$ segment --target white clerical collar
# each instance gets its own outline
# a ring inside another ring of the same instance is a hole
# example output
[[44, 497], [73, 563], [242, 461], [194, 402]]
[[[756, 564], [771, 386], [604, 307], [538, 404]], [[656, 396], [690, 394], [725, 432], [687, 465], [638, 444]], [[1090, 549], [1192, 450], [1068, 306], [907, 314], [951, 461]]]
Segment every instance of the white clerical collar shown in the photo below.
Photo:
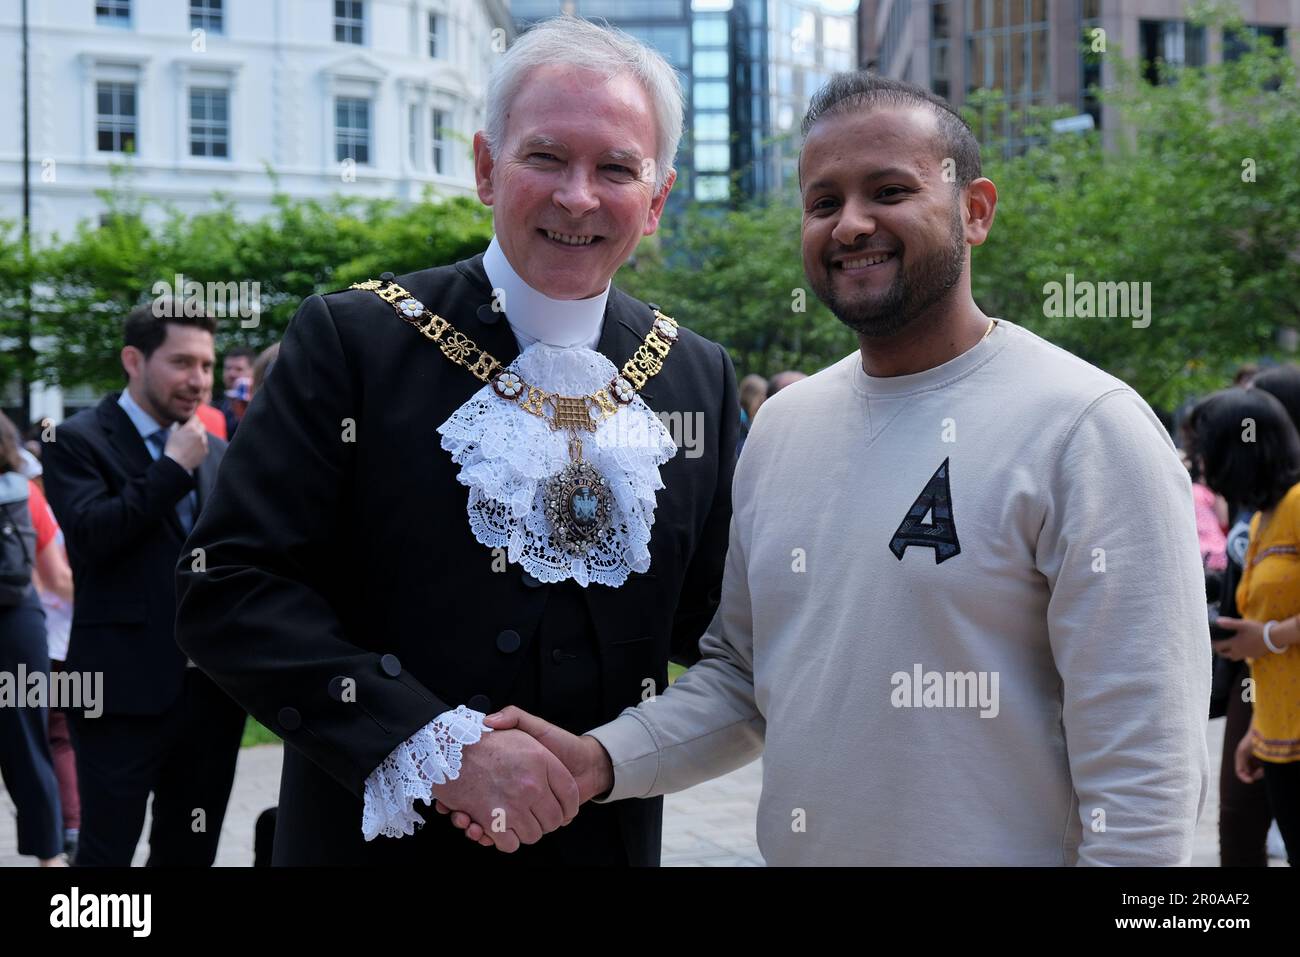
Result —
[[575, 347], [596, 348], [599, 341], [610, 284], [597, 296], [579, 300], [558, 300], [548, 297], [529, 286], [512, 267], [494, 236], [483, 258], [483, 265], [492, 288], [503, 292], [502, 302], [507, 320], [522, 350], [538, 341], [562, 348]]

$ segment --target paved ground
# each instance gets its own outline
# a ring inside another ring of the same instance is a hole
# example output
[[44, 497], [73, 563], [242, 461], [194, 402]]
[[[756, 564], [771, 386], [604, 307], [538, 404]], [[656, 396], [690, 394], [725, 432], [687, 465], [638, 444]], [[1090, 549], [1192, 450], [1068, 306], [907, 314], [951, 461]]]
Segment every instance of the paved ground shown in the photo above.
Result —
[[[755, 815], [761, 780], [761, 760], [717, 780], [667, 798], [664, 825], [663, 860], [664, 866], [761, 866], [763, 862], [755, 842]], [[266, 745], [241, 750], [230, 807], [224, 824], [217, 860], [219, 866], [246, 866], [252, 863], [253, 825], [260, 811], [277, 803], [281, 753], [279, 745]], [[1206, 811], [1198, 825], [1193, 864], [1217, 867], [1218, 858], [1216, 826], [1218, 813], [1217, 786], [1218, 755], [1221, 748], [1223, 721], [1211, 721], [1208, 735], [1213, 779]], [[31, 866], [35, 860], [17, 856], [12, 801], [0, 786], [0, 866]], [[142, 841], [133, 863], [142, 865], [148, 850]]]

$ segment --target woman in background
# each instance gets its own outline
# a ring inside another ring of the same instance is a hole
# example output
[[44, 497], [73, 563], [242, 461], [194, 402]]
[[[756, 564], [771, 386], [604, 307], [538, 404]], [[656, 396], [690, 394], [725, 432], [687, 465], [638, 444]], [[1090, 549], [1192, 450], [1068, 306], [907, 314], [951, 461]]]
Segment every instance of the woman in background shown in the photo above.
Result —
[[1235, 755], [1235, 773], [1243, 783], [1262, 779], [1292, 866], [1300, 862], [1300, 652], [1293, 647], [1300, 643], [1300, 436], [1281, 402], [1265, 390], [1232, 388], [1210, 395], [1191, 412], [1190, 432], [1194, 435], [1194, 450], [1208, 486], [1224, 498], [1254, 510], [1243, 574], [1236, 595], [1240, 618], [1219, 618], [1219, 626], [1237, 632], [1232, 639], [1213, 643], [1215, 652], [1230, 659], [1249, 661], [1256, 694], [1249, 732], [1242, 738]]
[[[43, 543], [32, 520], [31, 499], [40, 492], [25, 475], [20, 436], [12, 422], [0, 412], [0, 531], [5, 539], [0, 544], [3, 579], [0, 583], [0, 671], [10, 675], [44, 673], [48, 676], [50, 667], [44, 616], [32, 579], [41, 565], [42, 550], [49, 556], [49, 530]], [[37, 857], [41, 866], [65, 866], [61, 852], [64, 844], [58, 788], [48, 743], [48, 709], [26, 705], [26, 686], [14, 688], [25, 700], [0, 708], [0, 773], [17, 809], [17, 853]]]

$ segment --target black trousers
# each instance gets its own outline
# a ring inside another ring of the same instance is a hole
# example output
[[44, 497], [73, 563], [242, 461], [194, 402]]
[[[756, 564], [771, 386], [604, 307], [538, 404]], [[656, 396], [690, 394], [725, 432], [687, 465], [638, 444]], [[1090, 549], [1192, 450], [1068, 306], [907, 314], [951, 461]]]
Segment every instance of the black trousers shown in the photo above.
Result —
[[1239, 661], [1237, 675], [1233, 682], [1227, 705], [1219, 778], [1219, 842], [1222, 867], [1267, 867], [1267, 837], [1273, 817], [1263, 781], [1244, 783], [1235, 774], [1235, 751], [1243, 736], [1249, 733], [1253, 709], [1251, 703], [1245, 699], [1245, 681], [1249, 679], [1249, 667]]
[[[57, 856], [63, 849], [63, 836], [58, 788], [47, 738], [47, 709], [26, 707], [26, 687], [14, 687], [24, 707], [0, 707], [0, 774], [17, 810], [17, 847], [19, 854], [47, 859]], [[44, 614], [34, 589], [30, 589], [17, 606], [0, 610], [0, 672], [6, 672], [16, 684], [19, 664], [23, 665], [27, 673], [43, 672], [48, 676], [50, 668]]]
[[69, 719], [76, 752], [82, 819], [76, 866], [130, 866], [142, 830], [149, 794], [154, 794], [147, 866], [212, 866], [231, 789], [245, 718], [243, 710], [198, 669], [187, 669], [183, 693], [169, 711], [157, 716], [107, 715], [89, 719], [74, 711]]
[[1300, 762], [1278, 763], [1261, 761], [1264, 771], [1263, 783], [1268, 793], [1269, 801], [1286, 847], [1288, 862], [1291, 867], [1300, 867]]

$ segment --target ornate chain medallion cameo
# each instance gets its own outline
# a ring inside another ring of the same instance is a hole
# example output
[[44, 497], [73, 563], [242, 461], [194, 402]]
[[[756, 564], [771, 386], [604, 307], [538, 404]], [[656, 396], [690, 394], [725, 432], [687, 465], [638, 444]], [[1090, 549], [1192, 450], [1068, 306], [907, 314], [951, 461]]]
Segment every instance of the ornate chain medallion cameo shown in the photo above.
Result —
[[399, 317], [416, 327], [424, 336], [437, 344], [445, 356], [490, 386], [493, 392], [504, 401], [517, 403], [525, 411], [548, 422], [552, 430], [568, 431], [570, 464], [547, 480], [543, 488], [543, 509], [556, 548], [574, 556], [584, 556], [613, 523], [614, 501], [608, 480], [583, 458], [581, 432], [594, 433], [599, 424], [635, 399], [638, 390], [662, 369], [663, 361], [679, 336], [678, 323], [651, 303], [655, 318], [642, 344], [607, 386], [590, 395], [562, 396], [530, 385], [442, 318], [429, 312], [426, 306], [387, 277], [351, 285], [353, 289], [371, 291], [394, 307]]

